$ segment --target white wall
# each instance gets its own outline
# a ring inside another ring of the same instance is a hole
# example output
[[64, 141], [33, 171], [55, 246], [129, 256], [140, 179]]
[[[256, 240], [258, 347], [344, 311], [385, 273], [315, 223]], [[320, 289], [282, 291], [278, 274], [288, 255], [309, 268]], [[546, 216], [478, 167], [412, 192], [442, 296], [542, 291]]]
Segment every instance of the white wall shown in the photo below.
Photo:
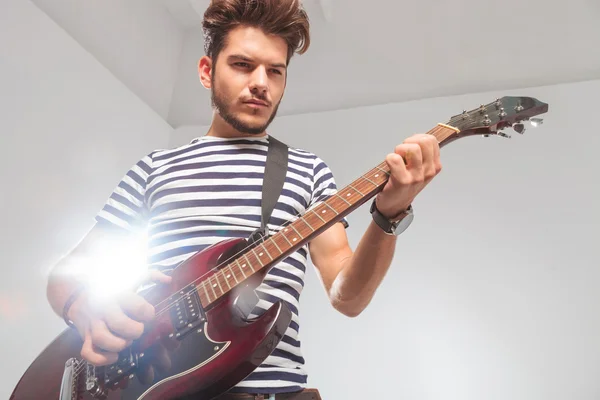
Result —
[[2, 154], [0, 161], [1, 192], [0, 199], [0, 251], [3, 275], [0, 281], [0, 357], [3, 361], [0, 370], [0, 398], [7, 398], [22, 373], [38, 353], [64, 328], [64, 324], [50, 309], [45, 296], [46, 275], [49, 267], [76, 243], [91, 225], [94, 216], [124, 173], [140, 157], [153, 149], [166, 146], [172, 129], [154, 111], [135, 96], [105, 68], [32, 3], [26, 0], [3, 0], [0, 4], [0, 121], [0, 147]]
[[[314, 273], [310, 273], [302, 299], [301, 334], [311, 385], [319, 388], [327, 400], [372, 398], [418, 400], [590, 400], [598, 398], [600, 369], [600, 312], [598, 230], [600, 226], [599, 148], [600, 138], [594, 127], [600, 81], [477, 94], [331, 112], [277, 118], [269, 132], [290, 144], [318, 153], [332, 168], [341, 188], [384, 159], [385, 155], [410, 134], [426, 131], [456, 114], [505, 95], [533, 96], [551, 105], [543, 125], [511, 139], [473, 137], [453, 143], [442, 149], [443, 171], [415, 201], [415, 223], [399, 238], [396, 257], [385, 280], [369, 308], [356, 319], [347, 319], [331, 309]], [[367, 204], [349, 216], [351, 245], [355, 246], [370, 220]], [[170, 146], [182, 144], [206, 132], [206, 127], [185, 127], [174, 132]]]
[[115, 0], [93, 1], [65, 0], [32, 0], [36, 5], [55, 21], [89, 51], [111, 72], [164, 119], [167, 119], [172, 94], [178, 71], [179, 59], [184, 37], [183, 30], [160, 2], [143, 0], [131, 0], [127, 1]]

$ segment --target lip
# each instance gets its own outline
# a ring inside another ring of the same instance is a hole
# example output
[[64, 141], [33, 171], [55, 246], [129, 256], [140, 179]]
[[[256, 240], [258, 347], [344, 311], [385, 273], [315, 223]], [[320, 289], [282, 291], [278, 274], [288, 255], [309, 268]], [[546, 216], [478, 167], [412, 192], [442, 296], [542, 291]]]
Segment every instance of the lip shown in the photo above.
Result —
[[243, 103], [253, 106], [262, 107], [266, 107], [268, 106], [267, 103], [256, 100], [250, 100]]

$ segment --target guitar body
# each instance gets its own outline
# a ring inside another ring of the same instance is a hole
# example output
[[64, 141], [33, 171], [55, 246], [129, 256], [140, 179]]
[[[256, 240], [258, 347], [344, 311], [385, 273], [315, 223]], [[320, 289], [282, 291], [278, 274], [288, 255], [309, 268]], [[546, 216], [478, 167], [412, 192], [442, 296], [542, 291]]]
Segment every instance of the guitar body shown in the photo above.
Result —
[[[257, 319], [249, 321], [237, 312], [239, 301], [262, 282], [268, 270], [261, 270], [244, 281], [239, 287], [224, 296], [204, 311], [189, 283], [208, 278], [219, 270], [215, 267], [230, 254], [247, 245], [244, 239], [232, 239], [214, 245], [196, 254], [173, 271], [170, 285], [155, 286], [143, 296], [156, 307], [157, 317], [142, 336], [130, 348], [121, 353], [122, 357], [116, 364], [104, 367], [93, 367], [81, 362], [80, 354], [82, 341], [78, 333], [70, 328], [61, 333], [35, 360], [22, 377], [11, 396], [10, 400], [53, 399], [92, 399], [153, 400], [188, 399], [209, 400], [225, 392], [245, 378], [269, 356], [283, 336], [291, 320], [291, 312], [283, 302], [278, 302]], [[78, 394], [71, 396], [69, 389]], [[173, 294], [179, 294], [172, 302]], [[66, 366], [68, 359], [72, 364]]]

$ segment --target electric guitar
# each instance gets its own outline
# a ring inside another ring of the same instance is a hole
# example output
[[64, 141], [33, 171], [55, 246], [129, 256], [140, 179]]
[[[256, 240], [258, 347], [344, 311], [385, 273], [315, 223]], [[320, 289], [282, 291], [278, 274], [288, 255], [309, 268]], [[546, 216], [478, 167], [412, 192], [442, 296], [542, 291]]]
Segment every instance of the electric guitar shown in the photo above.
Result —
[[[246, 239], [231, 239], [220, 242], [197, 253], [173, 270], [171, 284], [154, 286], [142, 296], [155, 307], [156, 317], [146, 328], [144, 334], [122, 353], [115, 364], [95, 367], [81, 358], [82, 341], [76, 329], [67, 328], [36, 358], [21, 378], [11, 396], [10, 400], [67, 400], [84, 399], [161, 400], [180, 399], [190, 395], [195, 399], [209, 400], [227, 391], [246, 377], [264, 361], [280, 342], [291, 320], [291, 312], [283, 301], [276, 303], [261, 316], [250, 321], [244, 318], [243, 295], [254, 290], [262, 281], [270, 268], [373, 197], [385, 186], [390, 173], [386, 163], [382, 162], [335, 194], [287, 224], [273, 235], [250, 245]], [[547, 112], [548, 105], [530, 97], [503, 97], [473, 110], [456, 115], [446, 123], [437, 125], [427, 133], [436, 137], [441, 147], [458, 139], [477, 135], [510, 137], [501, 129], [511, 128], [522, 134], [526, 120], [537, 125], [542, 121], [534, 116]]]

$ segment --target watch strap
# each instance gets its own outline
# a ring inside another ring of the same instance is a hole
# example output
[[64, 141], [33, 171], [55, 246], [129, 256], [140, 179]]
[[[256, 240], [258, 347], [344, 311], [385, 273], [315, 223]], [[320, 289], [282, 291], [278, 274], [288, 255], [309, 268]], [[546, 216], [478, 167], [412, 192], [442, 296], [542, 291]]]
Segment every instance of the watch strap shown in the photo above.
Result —
[[82, 291], [86, 288], [85, 285], [79, 285], [73, 292], [66, 301], [64, 306], [62, 315], [64, 320], [67, 325], [74, 328], [75, 327], [73, 323], [68, 316], [68, 313], [70, 309], [73, 304], [78, 298]]
[[386, 234], [393, 235], [397, 235], [396, 229], [402, 220], [407, 216], [411, 214], [413, 210], [411, 205], [404, 211], [399, 214], [393, 222], [387, 218], [377, 209], [376, 204], [376, 200], [374, 199], [371, 205], [370, 212], [374, 221]]

